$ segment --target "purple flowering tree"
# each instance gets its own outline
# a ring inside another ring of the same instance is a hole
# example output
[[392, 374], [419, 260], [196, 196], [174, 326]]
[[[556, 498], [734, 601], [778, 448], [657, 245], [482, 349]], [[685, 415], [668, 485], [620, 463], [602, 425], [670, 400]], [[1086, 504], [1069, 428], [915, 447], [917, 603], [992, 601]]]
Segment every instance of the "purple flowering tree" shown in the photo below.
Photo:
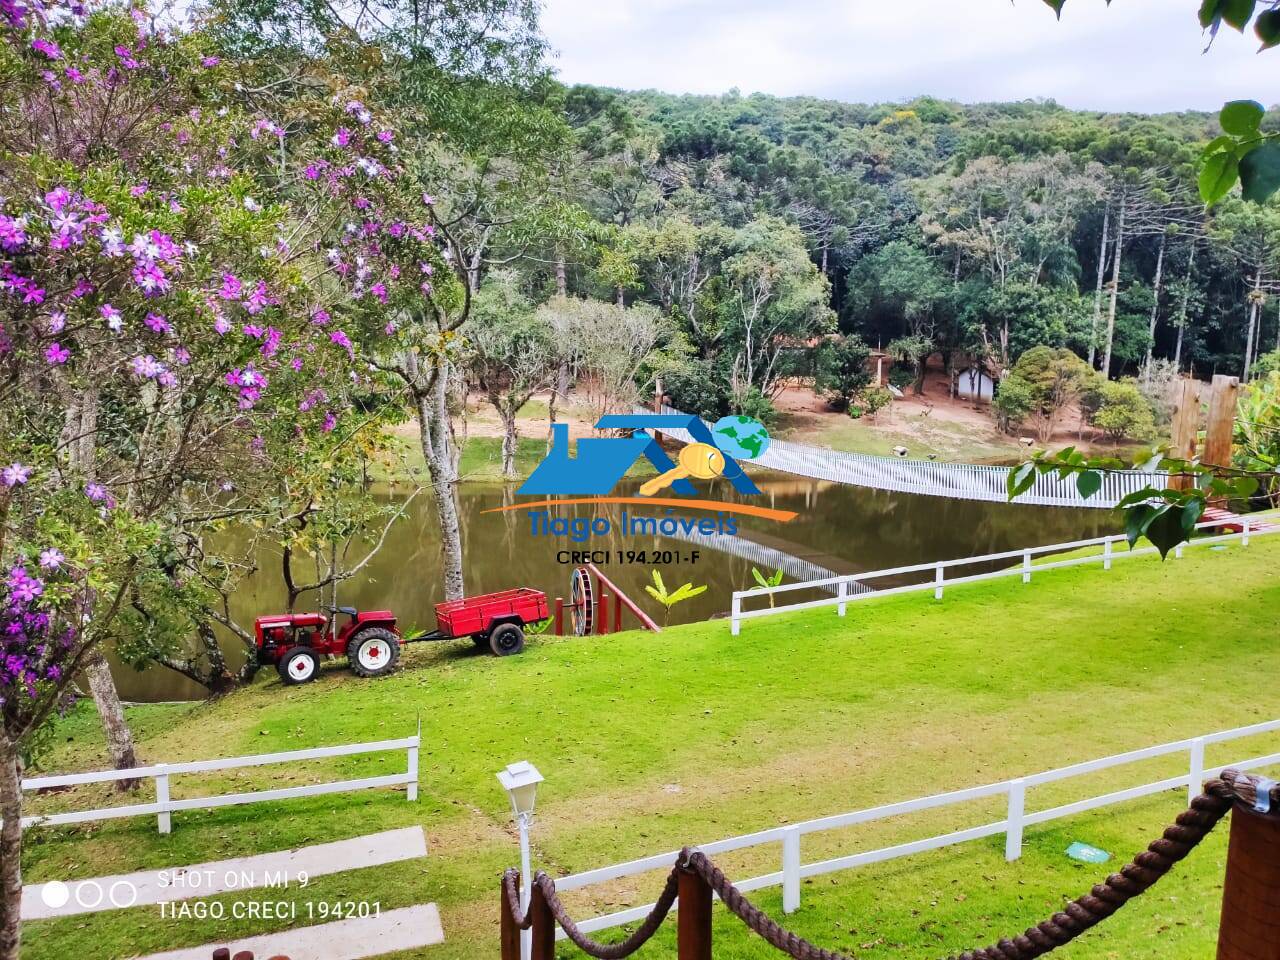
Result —
[[[389, 393], [370, 361], [409, 350], [396, 318], [421, 309], [434, 272], [448, 275], [417, 187], [411, 204], [400, 194], [393, 132], [350, 96], [330, 97], [289, 115], [266, 116], [199, 32], [165, 37], [145, 15], [0, 0], [0, 69], [6, 77], [0, 127], [0, 401], [7, 413], [0, 435], [0, 806], [0, 960], [19, 956], [22, 767], [50, 717], [64, 705], [73, 675], [88, 675], [118, 767], [133, 764], [132, 747], [102, 650], [131, 642], [141, 625], [181, 627], [180, 608], [205, 643], [217, 618], [216, 575], [229, 564], [210, 547], [227, 524], [257, 521], [289, 538], [297, 532], [274, 522], [332, 467], [377, 443], [378, 417], [356, 413], [355, 401]], [[369, 518], [344, 504], [345, 530], [352, 532]], [[339, 516], [327, 503], [307, 515]]]

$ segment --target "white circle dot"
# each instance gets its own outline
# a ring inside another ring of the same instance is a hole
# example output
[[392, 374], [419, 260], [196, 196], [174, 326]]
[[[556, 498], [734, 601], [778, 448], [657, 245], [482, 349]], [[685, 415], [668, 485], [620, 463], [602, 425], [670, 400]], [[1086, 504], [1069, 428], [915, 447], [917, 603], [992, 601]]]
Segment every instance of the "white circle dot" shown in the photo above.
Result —
[[[137, 888], [130, 882], [122, 880], [113, 884], [109, 891], [108, 896], [114, 907], [121, 908], [131, 907], [137, 902], [138, 896]], [[117, 895], [122, 889], [124, 895]]]
[[64, 882], [55, 880], [44, 884], [41, 889], [41, 898], [46, 907], [53, 909], [60, 909], [70, 901], [70, 890]]
[[[105, 898], [105, 892], [102, 887], [97, 881], [89, 880], [78, 884], [75, 894], [76, 900], [80, 907], [92, 910], [100, 906]], [[94, 899], [86, 899], [86, 894]]]

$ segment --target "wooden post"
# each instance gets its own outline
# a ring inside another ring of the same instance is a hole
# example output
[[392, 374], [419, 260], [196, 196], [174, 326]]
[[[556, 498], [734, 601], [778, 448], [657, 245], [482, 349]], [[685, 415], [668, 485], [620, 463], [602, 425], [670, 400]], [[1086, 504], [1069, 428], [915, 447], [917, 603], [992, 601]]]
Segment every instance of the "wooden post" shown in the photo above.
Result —
[[[1201, 401], [1203, 384], [1198, 380], [1191, 378], [1184, 378], [1180, 382], [1171, 429], [1171, 457], [1189, 460], [1194, 459], [1197, 449]], [[1171, 486], [1176, 489], [1189, 489], [1192, 477], [1177, 477], [1172, 480]]]
[[623, 604], [621, 595], [615, 595], [613, 609], [614, 616], [613, 623], [613, 632], [620, 632], [622, 628]]
[[1218, 960], [1280, 960], [1280, 815], [1259, 813], [1238, 802], [1231, 814], [1230, 835], [1217, 956]]
[[602, 586], [597, 599], [597, 604], [595, 621], [596, 631], [597, 635], [603, 635], [609, 633], [609, 595]]
[[682, 870], [679, 877], [677, 922], [678, 928], [678, 960], [712, 960], [712, 891], [699, 874], [691, 870]]
[[529, 910], [532, 918], [531, 934], [532, 938], [531, 960], [555, 960], [555, 919], [539, 886], [533, 883]]
[[555, 635], [560, 636], [564, 636], [564, 602], [563, 598], [557, 597], [555, 601], [554, 614], [554, 627]]
[[520, 931], [514, 918], [511, 914], [505, 889], [500, 880], [499, 888], [500, 896], [500, 960], [520, 960]]
[[[1210, 399], [1205, 441], [1202, 459], [1205, 464], [1227, 467], [1231, 466], [1234, 427], [1239, 391], [1239, 379], [1233, 376], [1215, 375], [1212, 382], [1212, 394]], [[1210, 501], [1210, 505], [1222, 505], [1223, 499]]]

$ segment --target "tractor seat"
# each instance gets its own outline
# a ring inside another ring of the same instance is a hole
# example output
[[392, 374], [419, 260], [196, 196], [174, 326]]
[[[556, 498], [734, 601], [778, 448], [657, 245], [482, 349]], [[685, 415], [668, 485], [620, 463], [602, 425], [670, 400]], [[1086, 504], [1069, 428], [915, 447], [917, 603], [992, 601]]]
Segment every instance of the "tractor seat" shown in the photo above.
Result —
[[353, 617], [358, 615], [358, 611], [356, 608], [348, 606], [339, 606], [336, 610], [340, 613], [348, 615]]

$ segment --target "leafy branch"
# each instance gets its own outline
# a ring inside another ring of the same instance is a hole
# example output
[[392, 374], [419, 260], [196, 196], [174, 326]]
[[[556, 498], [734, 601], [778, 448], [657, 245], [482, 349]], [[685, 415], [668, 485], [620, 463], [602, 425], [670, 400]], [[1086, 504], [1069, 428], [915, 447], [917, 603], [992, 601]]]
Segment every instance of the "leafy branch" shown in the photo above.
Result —
[[[1039, 477], [1053, 475], [1062, 481], [1074, 476], [1077, 489], [1085, 500], [1101, 491], [1107, 473], [1131, 469], [1152, 475], [1152, 483], [1123, 497], [1116, 506], [1125, 512], [1125, 529], [1130, 548], [1145, 536], [1163, 556], [1192, 537], [1210, 500], [1247, 499], [1258, 491], [1263, 481], [1275, 478], [1277, 470], [1248, 470], [1204, 464], [1196, 460], [1172, 458], [1165, 455], [1165, 448], [1155, 448], [1129, 466], [1115, 457], [1089, 457], [1071, 446], [1056, 453], [1039, 452], [1010, 472], [1007, 482], [1008, 497], [1012, 500], [1031, 489]], [[1183, 481], [1157, 486], [1158, 478]]]

